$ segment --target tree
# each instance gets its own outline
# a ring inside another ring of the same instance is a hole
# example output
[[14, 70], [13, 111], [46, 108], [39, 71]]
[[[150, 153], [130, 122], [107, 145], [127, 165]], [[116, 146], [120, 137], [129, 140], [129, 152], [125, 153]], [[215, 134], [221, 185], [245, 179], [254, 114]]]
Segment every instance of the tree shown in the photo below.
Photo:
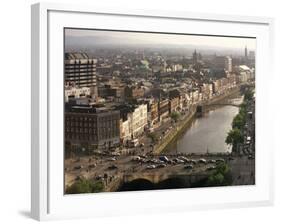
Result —
[[229, 131], [227, 137], [225, 141], [227, 144], [231, 145], [235, 148], [236, 148], [238, 143], [242, 143], [243, 141], [243, 136], [241, 132], [238, 128], [233, 128], [233, 129]]
[[92, 193], [102, 192], [104, 189], [104, 185], [102, 181], [98, 181], [98, 182], [93, 183], [92, 189]]
[[92, 191], [93, 183], [86, 179], [81, 179], [79, 180], [66, 189], [66, 193], [69, 194], [86, 193], [91, 193]]
[[247, 101], [252, 100], [254, 94], [253, 91], [249, 90], [245, 92], [244, 96], [244, 100]]
[[216, 174], [209, 176], [207, 183], [208, 186], [218, 186], [223, 184], [224, 178], [223, 174], [219, 173], [216, 173]]
[[157, 138], [156, 134], [152, 132], [153, 133], [148, 133], [147, 136], [148, 137], [151, 139], [152, 143], [156, 143], [157, 142]]
[[172, 112], [170, 116], [175, 122], [177, 122], [180, 116], [181, 115], [177, 112]]
[[232, 178], [231, 171], [228, 164], [223, 163], [221, 164], [219, 164], [216, 169], [215, 172], [210, 175], [207, 180], [207, 186], [222, 186], [231, 185], [232, 183]]
[[232, 124], [232, 128], [236, 128], [240, 130], [242, 129], [246, 122], [245, 115], [242, 113], [238, 113], [240, 114], [237, 114], [233, 120]]
[[104, 186], [103, 182], [100, 181], [96, 182], [95, 183], [87, 179], [83, 178], [71, 185], [72, 186], [67, 187], [66, 192], [67, 194], [71, 194], [88, 193], [95, 193], [100, 192], [104, 190]]

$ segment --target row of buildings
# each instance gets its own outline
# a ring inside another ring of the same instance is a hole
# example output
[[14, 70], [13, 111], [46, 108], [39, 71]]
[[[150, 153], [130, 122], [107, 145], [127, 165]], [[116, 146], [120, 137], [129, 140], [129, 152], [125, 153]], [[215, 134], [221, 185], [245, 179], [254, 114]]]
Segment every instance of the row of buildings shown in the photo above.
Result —
[[[240, 82], [246, 82], [254, 77], [254, 71], [245, 65], [233, 67], [231, 57], [223, 57], [220, 61], [224, 63], [226, 75], [220, 78], [211, 78], [197, 79], [192, 76], [187, 78], [175, 77], [167, 77], [165, 82], [154, 77], [144, 79], [140, 79], [136, 76], [123, 78], [118, 75], [110, 77], [101, 74], [97, 75], [96, 68], [97, 61], [84, 53], [65, 53], [65, 141], [66, 149], [92, 150], [113, 148], [121, 145], [125, 145], [132, 140], [137, 139], [144, 134], [146, 130], [150, 130], [161, 125], [162, 122], [169, 118], [173, 112], [185, 112], [189, 110], [191, 106], [203, 101], [208, 100], [217, 95], [223, 94], [228, 90], [234, 87]], [[194, 51], [193, 58], [194, 63], [200, 63], [202, 56]], [[170, 68], [173, 72], [183, 71], [183, 66], [176, 64]], [[199, 76], [204, 76], [204, 74], [199, 73]]]

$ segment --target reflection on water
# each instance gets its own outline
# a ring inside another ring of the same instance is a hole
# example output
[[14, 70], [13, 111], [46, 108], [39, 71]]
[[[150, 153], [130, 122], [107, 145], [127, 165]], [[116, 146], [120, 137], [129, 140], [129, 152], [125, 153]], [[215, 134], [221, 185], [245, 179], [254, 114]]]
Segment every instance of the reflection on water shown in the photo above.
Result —
[[[231, 152], [231, 148], [225, 143], [225, 139], [229, 130], [231, 129], [231, 124], [234, 117], [239, 111], [239, 107], [229, 106], [219, 106], [221, 107], [212, 108], [208, 113], [204, 113], [203, 117], [197, 118], [192, 122], [190, 126], [185, 133], [180, 136], [177, 140], [169, 145], [166, 150], [167, 152], [171, 152], [196, 153], [218, 153]], [[230, 99], [232, 103], [238, 104], [242, 102], [242, 97], [237, 97], [239, 98]]]

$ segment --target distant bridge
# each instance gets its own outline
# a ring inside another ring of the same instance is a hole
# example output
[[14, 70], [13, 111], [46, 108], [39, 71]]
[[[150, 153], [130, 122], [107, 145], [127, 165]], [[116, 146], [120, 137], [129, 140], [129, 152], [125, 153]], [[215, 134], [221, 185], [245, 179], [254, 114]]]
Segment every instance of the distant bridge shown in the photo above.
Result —
[[208, 111], [208, 108], [212, 106], [227, 106], [240, 107], [240, 102], [239, 104], [233, 103], [223, 102], [225, 103], [221, 102], [223, 103], [209, 103], [201, 105], [198, 105], [196, 109], [197, 114], [200, 114], [206, 111]]

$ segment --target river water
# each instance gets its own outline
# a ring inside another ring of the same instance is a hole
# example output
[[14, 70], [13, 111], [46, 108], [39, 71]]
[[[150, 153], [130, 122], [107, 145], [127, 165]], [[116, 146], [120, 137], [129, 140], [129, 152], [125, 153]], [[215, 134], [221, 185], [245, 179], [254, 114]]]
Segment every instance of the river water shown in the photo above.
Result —
[[[226, 144], [225, 141], [228, 132], [231, 128], [232, 121], [235, 116], [239, 111], [239, 107], [232, 106], [226, 105], [228, 106], [218, 106], [211, 108], [208, 112], [204, 113], [202, 117], [196, 118], [192, 121], [190, 125], [185, 132], [181, 135], [173, 142], [168, 145], [165, 151], [169, 153], [196, 153], [200, 154], [207, 153], [222, 153], [231, 152], [231, 147]], [[243, 98], [241, 95], [237, 95], [227, 99], [223, 102], [238, 104], [242, 102]]]

